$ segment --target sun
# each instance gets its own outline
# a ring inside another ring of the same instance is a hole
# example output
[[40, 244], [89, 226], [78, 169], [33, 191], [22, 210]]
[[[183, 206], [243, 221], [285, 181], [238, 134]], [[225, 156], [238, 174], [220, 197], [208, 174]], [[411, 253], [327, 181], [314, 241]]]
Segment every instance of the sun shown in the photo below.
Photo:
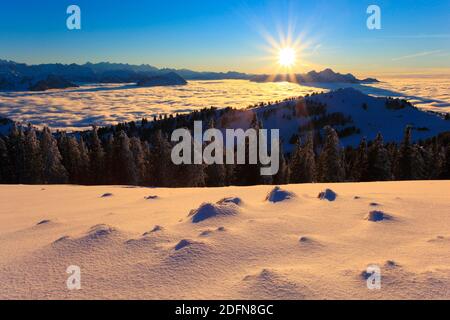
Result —
[[278, 60], [279, 64], [283, 67], [290, 68], [294, 66], [296, 62], [296, 57], [297, 55], [295, 50], [291, 47], [284, 47], [279, 50], [278, 56]]

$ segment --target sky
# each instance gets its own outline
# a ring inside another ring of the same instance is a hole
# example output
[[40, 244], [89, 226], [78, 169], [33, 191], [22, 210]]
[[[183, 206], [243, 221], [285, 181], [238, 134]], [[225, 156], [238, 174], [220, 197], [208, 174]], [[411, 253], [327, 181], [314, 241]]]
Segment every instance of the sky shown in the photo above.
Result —
[[[329, 67], [341, 72], [351, 72], [357, 75], [372, 76], [383, 74], [450, 74], [450, 0], [314, 0], [166, 0], [162, 1], [150, 0], [57, 0], [51, 1], [3, 0], [0, 9], [0, 58], [33, 64], [42, 63], [78, 63], [107, 61], [137, 64], [145, 63], [160, 67], [186, 68], [202, 71], [227, 71], [232, 70], [253, 73], [269, 73], [276, 68], [277, 53], [274, 47], [281, 44], [286, 37], [297, 41], [297, 62], [292, 71], [301, 72]], [[81, 30], [68, 30], [66, 26], [67, 7], [74, 4], [81, 8]], [[366, 23], [368, 17], [367, 6], [377, 4], [381, 10], [381, 30], [368, 30]]]

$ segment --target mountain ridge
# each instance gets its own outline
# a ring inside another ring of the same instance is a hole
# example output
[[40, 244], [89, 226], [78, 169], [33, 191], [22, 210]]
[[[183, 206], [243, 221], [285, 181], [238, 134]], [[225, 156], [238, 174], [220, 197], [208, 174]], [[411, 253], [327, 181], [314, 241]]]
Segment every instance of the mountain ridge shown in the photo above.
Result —
[[299, 74], [289, 75], [285, 74], [269, 75], [259, 75], [243, 73], [234, 71], [222, 72], [195, 71], [187, 69], [158, 68], [148, 64], [134, 65], [126, 63], [116, 63], [104, 62], [94, 63], [88, 62], [84, 64], [61, 64], [61, 63], [30, 65], [13, 61], [5, 60], [0, 60], [0, 90], [9, 90], [13, 91], [30, 90], [37, 82], [45, 80], [50, 76], [56, 77], [60, 78], [58, 82], [86, 83], [139, 83], [151, 77], [157, 77], [175, 73], [185, 80], [220, 80], [231, 79], [248, 80], [256, 82], [274, 82], [285, 81], [301, 83], [308, 82], [331, 82], [354, 83], [369, 83], [378, 82], [378, 80], [371, 78], [361, 80], [349, 73], [345, 74], [337, 73], [329, 68], [319, 72], [311, 71], [305, 74]]

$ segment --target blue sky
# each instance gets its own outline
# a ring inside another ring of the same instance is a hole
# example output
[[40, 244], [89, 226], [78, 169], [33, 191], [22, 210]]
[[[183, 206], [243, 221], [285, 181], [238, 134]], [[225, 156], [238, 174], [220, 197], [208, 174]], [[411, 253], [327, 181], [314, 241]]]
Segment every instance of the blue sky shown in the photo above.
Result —
[[[266, 51], [268, 34], [278, 41], [280, 32], [286, 34], [290, 25], [292, 38], [300, 37], [302, 48], [295, 71], [306, 71], [329, 66], [339, 71], [367, 75], [386, 73], [444, 73], [450, 71], [450, 0], [396, 0], [386, 1], [370, 0], [213, 0], [168, 0], [162, 1], [146, 0], [73, 0], [69, 1], [61, 0], [48, 1], [11, 0], [2, 2], [0, 13], [0, 58], [30, 63], [58, 62], [67, 63], [77, 63], [105, 61], [136, 63], [147, 63], [160, 67], [192, 68], [196, 70], [262, 72], [270, 72], [276, 54]], [[69, 31], [66, 27], [66, 9], [71, 3], [81, 7], [82, 30]], [[369, 4], [378, 4], [382, 11], [382, 30], [368, 30], [366, 26], [367, 15], [366, 10]]]

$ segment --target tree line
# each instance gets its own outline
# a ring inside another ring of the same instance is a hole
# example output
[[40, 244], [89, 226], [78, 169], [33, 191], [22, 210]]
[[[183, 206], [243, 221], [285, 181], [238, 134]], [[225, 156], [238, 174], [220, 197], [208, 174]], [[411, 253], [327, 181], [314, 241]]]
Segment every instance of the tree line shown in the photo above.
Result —
[[298, 139], [292, 152], [286, 155], [280, 150], [280, 169], [274, 177], [264, 177], [260, 175], [260, 166], [251, 164], [241, 165], [215, 164], [211, 165], [174, 165], [171, 160], [172, 145], [166, 131], [156, 126], [152, 132], [145, 131], [135, 134], [119, 125], [113, 132], [94, 129], [86, 132], [70, 135], [63, 132], [52, 133], [48, 127], [38, 130], [31, 126], [25, 128], [14, 126], [7, 137], [0, 137], [0, 184], [61, 184], [102, 185], [126, 185], [168, 187], [216, 187], [232, 185], [249, 185], [324, 182], [450, 179], [450, 134], [446, 133], [427, 140], [416, 143], [412, 143], [412, 127], [406, 127], [402, 143], [384, 143], [382, 135], [378, 134], [374, 141], [362, 140], [358, 147], [341, 148], [337, 131], [328, 125], [323, 130], [322, 145], [315, 145], [313, 136], [309, 135], [302, 141]]

